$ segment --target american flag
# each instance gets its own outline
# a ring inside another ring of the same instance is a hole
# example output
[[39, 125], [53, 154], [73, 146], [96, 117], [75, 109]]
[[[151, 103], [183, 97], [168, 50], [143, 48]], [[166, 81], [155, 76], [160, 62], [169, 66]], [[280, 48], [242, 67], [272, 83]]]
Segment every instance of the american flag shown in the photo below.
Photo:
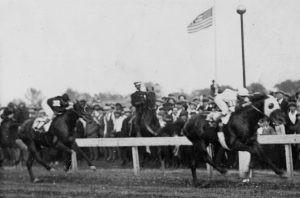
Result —
[[196, 18], [193, 22], [188, 25], [187, 29], [188, 33], [194, 33], [202, 29], [208, 28], [208, 27], [212, 26], [213, 22], [213, 18], [212, 16], [213, 12], [213, 8], [210, 8], [196, 17]]

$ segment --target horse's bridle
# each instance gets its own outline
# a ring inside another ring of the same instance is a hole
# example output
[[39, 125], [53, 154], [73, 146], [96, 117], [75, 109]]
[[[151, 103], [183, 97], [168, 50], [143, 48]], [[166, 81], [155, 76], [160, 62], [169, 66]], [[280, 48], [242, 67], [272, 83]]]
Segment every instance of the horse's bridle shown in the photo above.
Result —
[[251, 103], [251, 105], [250, 106], [255, 110], [263, 115], [273, 122], [275, 122], [275, 120], [271, 118], [271, 117], [267, 115], [256, 107], [256, 106]]

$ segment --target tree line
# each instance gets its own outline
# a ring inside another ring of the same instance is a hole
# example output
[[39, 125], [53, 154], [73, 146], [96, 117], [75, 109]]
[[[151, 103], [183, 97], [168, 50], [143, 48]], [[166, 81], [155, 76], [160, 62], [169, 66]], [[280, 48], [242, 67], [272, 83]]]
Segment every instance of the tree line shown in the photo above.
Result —
[[[107, 92], [100, 92], [96, 94], [92, 95], [88, 93], [84, 92], [80, 92], [75, 90], [71, 88], [69, 88], [64, 92], [67, 93], [72, 101], [79, 100], [85, 100], [91, 103], [114, 103], [118, 102], [125, 105], [130, 105], [130, 94], [126, 95], [119, 94]], [[46, 98], [42, 95], [42, 91], [34, 88], [29, 88], [26, 92], [25, 96], [26, 102], [21, 99], [16, 99], [11, 102], [17, 103], [24, 102], [30, 105], [30, 107], [40, 109], [42, 101]], [[291, 79], [275, 84], [275, 88], [291, 94], [295, 94], [296, 92], [300, 90], [300, 80], [289, 80]], [[189, 99], [195, 98], [200, 95], [210, 95], [210, 88], [208, 87], [206, 88], [193, 90], [191, 93], [188, 93], [183, 90], [180, 90], [176, 92], [168, 93], [176, 96], [181, 95], [181, 94], [185, 95]], [[268, 90], [260, 83], [254, 82], [256, 83], [252, 83], [247, 87], [249, 91], [253, 93], [256, 92], [260, 92], [267, 93]], [[162, 87], [159, 83], [149, 82], [145, 82], [145, 87], [153, 87], [158, 97], [163, 97], [163, 91]], [[229, 85], [219, 85], [220, 89], [223, 90], [226, 88], [233, 88]]]

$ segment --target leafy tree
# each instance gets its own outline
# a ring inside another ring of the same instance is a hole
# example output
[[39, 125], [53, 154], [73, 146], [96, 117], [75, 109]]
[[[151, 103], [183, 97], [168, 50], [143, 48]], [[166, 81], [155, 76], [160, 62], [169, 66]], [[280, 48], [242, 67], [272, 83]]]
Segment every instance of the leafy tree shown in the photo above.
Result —
[[43, 100], [42, 92], [41, 91], [34, 88], [29, 88], [26, 93], [25, 96], [25, 97], [30, 103], [33, 107], [37, 108], [41, 108], [41, 104]]
[[293, 81], [289, 79], [275, 85], [275, 87], [279, 89], [280, 90], [293, 94], [299, 90], [300, 90], [300, 80], [294, 81]]
[[254, 92], [266, 93], [267, 91], [266, 89], [262, 84], [258, 83], [252, 83], [246, 88], [250, 91], [248, 92], [256, 93]]

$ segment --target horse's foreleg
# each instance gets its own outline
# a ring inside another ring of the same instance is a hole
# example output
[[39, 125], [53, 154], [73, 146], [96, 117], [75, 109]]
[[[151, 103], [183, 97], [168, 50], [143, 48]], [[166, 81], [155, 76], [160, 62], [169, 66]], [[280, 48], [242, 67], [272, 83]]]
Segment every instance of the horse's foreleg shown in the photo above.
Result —
[[88, 157], [77, 144], [75, 141], [72, 145], [72, 150], [73, 148], [75, 152], [80, 154], [85, 160], [87, 162], [88, 166], [90, 166], [91, 169], [95, 169], [95, 167]]
[[278, 175], [282, 176], [284, 173], [283, 171], [276, 167], [274, 163], [270, 160], [270, 158], [266, 156], [260, 145], [257, 143], [255, 143], [252, 147], [251, 152], [252, 150], [252, 153], [258, 156], [260, 161], [263, 162], [264, 162], [270, 167], [271, 167], [274, 172]]
[[200, 140], [200, 141], [194, 144], [194, 145], [198, 151], [199, 151], [205, 162], [211, 165], [212, 166], [222, 174], [224, 174], [228, 171], [226, 169], [222, 168], [215, 163], [212, 159], [210, 155], [208, 154], [205, 143], [203, 140]]
[[34, 182], [35, 178], [35, 177], [32, 171], [32, 167], [34, 159], [33, 155], [31, 151], [29, 151], [28, 157], [26, 163], [26, 164], [30, 178], [31, 182]]
[[197, 184], [197, 182], [198, 178], [197, 180], [196, 165], [196, 159], [193, 159], [191, 163], [190, 162], [190, 167], [193, 179], [193, 185], [196, 186]]

